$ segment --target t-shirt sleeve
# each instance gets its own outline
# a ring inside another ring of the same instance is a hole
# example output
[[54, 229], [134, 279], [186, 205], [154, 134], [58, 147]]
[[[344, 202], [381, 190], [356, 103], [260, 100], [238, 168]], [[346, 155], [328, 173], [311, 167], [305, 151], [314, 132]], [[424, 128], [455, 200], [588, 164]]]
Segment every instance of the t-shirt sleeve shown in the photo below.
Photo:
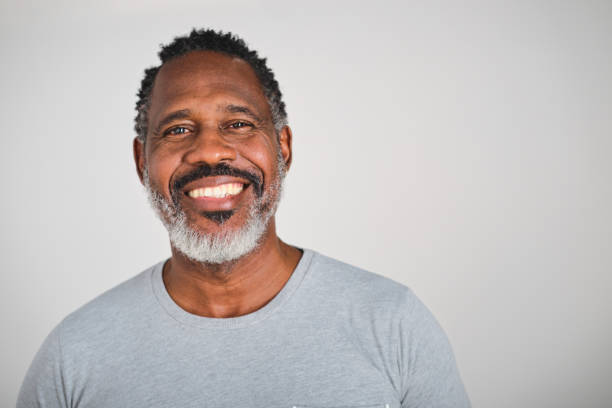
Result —
[[410, 297], [407, 307], [400, 320], [400, 337], [399, 364], [402, 377], [402, 408], [470, 408], [470, 402], [459, 374], [452, 349], [445, 333], [429, 310], [424, 305], [413, 293], [409, 292]]
[[61, 356], [60, 331], [60, 325], [50, 333], [35, 356], [31, 364], [23, 382], [18, 397], [17, 404], [17, 408], [68, 408], [63, 378]]

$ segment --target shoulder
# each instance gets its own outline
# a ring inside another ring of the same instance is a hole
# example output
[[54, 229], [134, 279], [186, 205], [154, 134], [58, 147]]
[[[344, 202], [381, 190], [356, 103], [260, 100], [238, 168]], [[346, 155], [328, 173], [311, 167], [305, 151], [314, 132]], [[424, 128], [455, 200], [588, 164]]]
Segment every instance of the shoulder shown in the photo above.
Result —
[[[317, 253], [314, 253], [308, 277], [304, 283], [306, 287], [304, 303], [311, 306], [309, 314], [315, 313], [314, 318], [326, 316], [324, 320], [337, 327], [346, 327], [348, 331], [359, 337], [386, 338], [395, 345], [399, 345], [403, 339], [414, 339], [423, 336], [423, 331], [434, 330], [439, 327], [435, 318], [410, 288], [389, 278]], [[393, 353], [392, 348], [386, 351]]]
[[385, 277], [317, 253], [314, 254], [310, 271], [309, 288], [307, 294], [318, 313], [335, 317], [326, 319], [339, 326], [349, 326], [358, 337], [370, 336], [389, 339], [394, 346], [387, 352], [396, 353], [422, 351], [430, 349], [433, 353], [448, 349], [446, 335], [434, 316], [409, 287]]
[[92, 324], [99, 327], [101, 324], [115, 322], [128, 311], [132, 314], [142, 308], [142, 303], [151, 297], [151, 275], [155, 269], [161, 267], [161, 262], [141, 272], [133, 277], [110, 289], [98, 296], [67, 316], [62, 323], [63, 332], [64, 331], [77, 327], [81, 330]]
[[410, 288], [389, 278], [343, 262], [315, 252], [312, 261], [310, 272], [313, 286], [317, 286], [315, 290], [324, 296], [336, 298], [346, 307], [357, 308], [364, 312], [390, 314], [405, 314], [414, 310], [419, 301]]
[[68, 361], [72, 357], [97, 353], [115, 343], [129, 333], [140, 330], [146, 325], [149, 319], [147, 318], [157, 305], [151, 286], [151, 277], [156, 268], [160, 268], [163, 263], [158, 263], [124, 282], [108, 290], [68, 315], [54, 330], [60, 344], [64, 359]]
[[327, 305], [325, 312], [338, 327], [346, 327], [356, 343], [362, 345], [361, 350], [376, 350], [370, 361], [380, 361], [399, 391], [403, 406], [469, 407], [470, 403], [459, 375], [451, 346], [445, 333], [431, 312], [408, 287], [385, 277], [319, 254], [314, 255], [311, 268], [312, 275], [310, 296], [316, 298], [318, 303]]
[[102, 294], [67, 316], [49, 334], [38, 351], [31, 364], [21, 387], [17, 407], [39, 406], [41, 402], [46, 406], [68, 406], [71, 392], [80, 383], [86, 382], [89, 374], [106, 359], [113, 355], [112, 351], [119, 343], [126, 331], [138, 331], [146, 321], [146, 310], [152, 308], [146, 302], [152, 302], [151, 275], [156, 267], [161, 267], [161, 262]]
[[417, 343], [428, 344], [433, 347], [446, 341], [445, 333], [432, 313], [410, 288], [389, 278], [377, 274], [345, 263], [323, 255], [315, 253], [312, 266], [313, 280], [316, 284], [316, 290], [327, 298], [335, 298], [334, 306], [337, 312], [357, 316], [358, 320], [377, 327], [390, 335], [416, 345]]

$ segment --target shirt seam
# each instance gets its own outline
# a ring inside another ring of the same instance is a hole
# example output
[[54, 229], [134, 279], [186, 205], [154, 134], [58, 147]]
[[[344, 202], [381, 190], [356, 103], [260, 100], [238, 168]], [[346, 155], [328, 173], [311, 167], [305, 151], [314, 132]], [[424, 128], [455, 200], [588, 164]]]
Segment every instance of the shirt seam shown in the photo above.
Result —
[[63, 393], [63, 398], [64, 406], [68, 407], [68, 403], [69, 399], [66, 393], [67, 391], [65, 379], [64, 360], [64, 353], [62, 343], [62, 329], [65, 319], [61, 321], [58, 327], [57, 334], [57, 338], [59, 357], [59, 370], [61, 385], [62, 389], [61, 390], [62, 395]]

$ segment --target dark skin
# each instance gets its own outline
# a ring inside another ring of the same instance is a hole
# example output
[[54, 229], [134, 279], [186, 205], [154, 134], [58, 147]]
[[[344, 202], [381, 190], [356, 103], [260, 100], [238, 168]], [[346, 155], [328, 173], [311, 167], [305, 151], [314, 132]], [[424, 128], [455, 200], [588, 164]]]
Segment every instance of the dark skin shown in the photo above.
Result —
[[[148, 168], [150, 186], [170, 201], [172, 190], [172, 182], [203, 163], [213, 166], [222, 162], [234, 168], [255, 174], [263, 180], [264, 198], [272, 199], [276, 193], [270, 186], [279, 177], [277, 169], [277, 153], [279, 148], [287, 169], [291, 163], [291, 130], [286, 125], [279, 133], [274, 129], [270, 109], [255, 73], [245, 61], [222, 54], [208, 51], [196, 51], [179, 57], [163, 65], [159, 72], [154, 85], [149, 112], [148, 132], [145, 143], [134, 140], [134, 156], [139, 177], [143, 183], [144, 167]], [[163, 280], [169, 294], [179, 306], [190, 313], [206, 317], [225, 318], [240, 316], [256, 311], [266, 305], [284, 286], [301, 258], [301, 251], [281, 241], [276, 233], [273, 215], [257, 249], [234, 261], [221, 264], [204, 264], [192, 261], [172, 246], [172, 258], [164, 265]], [[255, 188], [242, 178], [205, 177], [188, 185], [180, 195], [180, 204], [186, 216], [190, 227], [204, 233], [213, 234], [242, 227], [248, 216], [249, 207], [257, 198]], [[214, 187], [227, 182], [244, 184], [244, 189], [232, 199], [192, 198], [189, 193], [197, 188]], [[204, 211], [232, 210], [233, 214], [226, 222], [219, 223], [202, 215]]]

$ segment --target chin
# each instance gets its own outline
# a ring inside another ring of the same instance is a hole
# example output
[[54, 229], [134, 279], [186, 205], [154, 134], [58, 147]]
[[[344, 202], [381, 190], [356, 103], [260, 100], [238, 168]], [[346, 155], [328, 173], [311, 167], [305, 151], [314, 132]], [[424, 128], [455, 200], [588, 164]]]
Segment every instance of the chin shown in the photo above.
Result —
[[209, 231], [204, 231], [197, 227], [189, 225], [183, 215], [166, 224], [170, 240], [174, 248], [183, 254], [189, 259], [199, 263], [212, 264], [219, 264], [234, 261], [254, 251], [261, 243], [269, 224], [271, 215], [249, 217], [240, 227], [232, 228], [232, 222], [237, 213], [220, 224], [209, 220], [208, 225], [214, 223], [216, 231], [205, 228]]

